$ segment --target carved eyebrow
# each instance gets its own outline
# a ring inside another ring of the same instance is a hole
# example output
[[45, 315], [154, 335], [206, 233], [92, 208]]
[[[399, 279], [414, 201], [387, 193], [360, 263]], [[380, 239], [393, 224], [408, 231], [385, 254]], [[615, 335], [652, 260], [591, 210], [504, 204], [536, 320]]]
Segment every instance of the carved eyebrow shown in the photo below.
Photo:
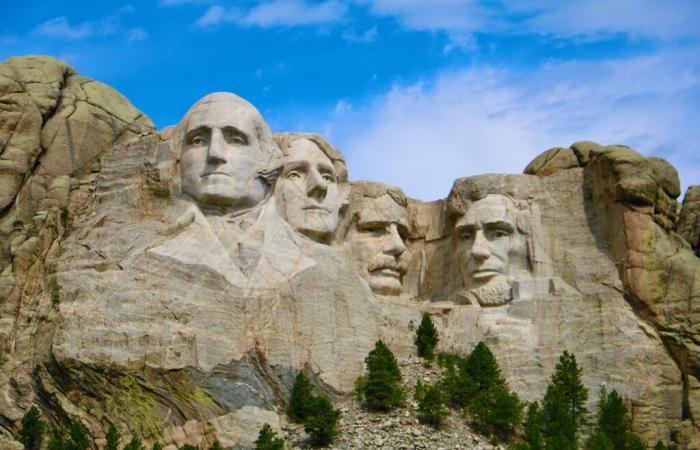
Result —
[[510, 222], [502, 221], [492, 221], [494, 222], [489, 222], [483, 225], [487, 228], [490, 229], [498, 229], [505, 230], [509, 232], [513, 232], [515, 228], [514, 227]]
[[466, 232], [473, 232], [479, 228], [476, 224], [472, 223], [467, 223], [463, 224], [459, 224], [456, 226], [456, 230], [461, 233]]
[[244, 132], [235, 126], [229, 125], [230, 126], [225, 126], [221, 128], [224, 133], [227, 133], [238, 136], [244, 139], [246, 145], [249, 141], [248, 134]]
[[385, 227], [391, 223], [390, 221], [386, 220], [358, 220], [358, 225], [361, 229], [379, 227]]
[[207, 134], [211, 132], [211, 128], [206, 126], [200, 126], [196, 128], [187, 132], [185, 136], [185, 142], [189, 142], [194, 137], [203, 133], [207, 133]]

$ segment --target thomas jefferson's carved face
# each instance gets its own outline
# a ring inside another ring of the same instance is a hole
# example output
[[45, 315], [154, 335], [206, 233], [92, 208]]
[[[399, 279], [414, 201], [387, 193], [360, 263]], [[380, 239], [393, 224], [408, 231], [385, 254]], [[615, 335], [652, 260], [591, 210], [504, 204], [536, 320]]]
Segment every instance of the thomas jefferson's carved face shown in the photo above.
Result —
[[285, 157], [283, 171], [277, 182], [276, 198], [278, 211], [283, 218], [298, 232], [318, 242], [329, 243], [338, 225], [339, 213], [341, 206], [341, 199], [336, 171], [330, 159], [313, 141], [304, 138], [293, 141], [289, 148], [289, 155]]
[[186, 124], [182, 145], [181, 170], [183, 192], [191, 196], [200, 204], [220, 206], [235, 210], [241, 210], [257, 205], [265, 198], [268, 187], [264, 180], [258, 176], [259, 172], [265, 169], [271, 156], [263, 147], [259, 139], [258, 131], [266, 126], [259, 114], [250, 104], [231, 94], [213, 94], [192, 109], [183, 120]]
[[372, 291], [380, 295], [400, 295], [402, 291], [403, 276], [407, 268], [406, 264], [402, 257], [406, 249], [404, 238], [408, 225], [406, 210], [401, 206], [389, 195], [385, 194], [377, 198], [367, 198], [360, 204], [354, 221], [346, 237], [346, 244], [349, 248], [360, 276], [367, 281]]

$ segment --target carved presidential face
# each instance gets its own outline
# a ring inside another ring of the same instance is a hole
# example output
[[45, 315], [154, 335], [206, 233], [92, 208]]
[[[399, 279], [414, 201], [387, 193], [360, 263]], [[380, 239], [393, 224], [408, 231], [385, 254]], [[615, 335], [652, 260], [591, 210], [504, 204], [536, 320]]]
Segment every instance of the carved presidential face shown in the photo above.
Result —
[[338, 225], [339, 213], [342, 204], [337, 175], [333, 163], [317, 144], [307, 139], [302, 138], [294, 141], [290, 144], [287, 155], [284, 159], [284, 167], [281, 175], [277, 182], [276, 195], [277, 208], [281, 216], [298, 232], [318, 242], [329, 243]]
[[401, 295], [403, 279], [407, 266], [402, 257], [406, 249], [404, 238], [408, 225], [406, 210], [393, 199], [388, 193], [376, 198], [365, 198], [358, 206], [356, 214], [346, 237], [346, 244], [349, 248], [352, 258], [361, 277], [367, 281], [372, 291], [378, 295]]
[[457, 237], [461, 240], [461, 269], [468, 289], [479, 290], [488, 303], [504, 303], [511, 298], [504, 298], [499, 292], [509, 288], [507, 282], [510, 260], [513, 253], [522, 244], [516, 226], [516, 210], [512, 201], [503, 195], [491, 194], [471, 204], [464, 215], [456, 224]]
[[259, 176], [260, 171], [265, 169], [270, 159], [270, 152], [260, 141], [259, 130], [266, 130], [267, 126], [259, 114], [249, 103], [231, 94], [212, 94], [202, 100], [191, 109], [180, 124], [184, 127], [181, 161], [182, 190], [203, 205], [221, 206], [229, 209], [240, 210], [252, 207], [261, 202], [266, 196], [268, 187], [264, 179]]

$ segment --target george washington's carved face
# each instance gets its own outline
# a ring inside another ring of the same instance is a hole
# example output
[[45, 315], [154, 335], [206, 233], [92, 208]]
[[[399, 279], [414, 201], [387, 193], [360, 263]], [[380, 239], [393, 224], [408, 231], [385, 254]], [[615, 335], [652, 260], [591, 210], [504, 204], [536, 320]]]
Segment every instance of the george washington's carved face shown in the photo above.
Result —
[[221, 206], [234, 211], [246, 209], [258, 204], [266, 197], [268, 186], [265, 180], [259, 176], [260, 172], [266, 169], [271, 158], [271, 146], [262, 141], [271, 141], [271, 133], [255, 108], [244, 100], [232, 94], [219, 93], [209, 95], [201, 100], [187, 113], [180, 125], [183, 129], [181, 164], [182, 190], [203, 205]]
[[509, 289], [507, 278], [512, 252], [522, 244], [516, 224], [516, 207], [508, 197], [497, 194], [491, 194], [471, 204], [468, 210], [456, 224], [457, 236], [460, 240], [460, 256], [462, 273], [467, 289], [475, 292], [478, 298], [480, 293], [485, 294], [487, 298], [480, 299], [480, 303], [497, 304], [507, 302], [509, 298], [499, 298], [499, 291]]
[[365, 197], [357, 207], [355, 217], [346, 237], [346, 242], [361, 277], [366, 280], [374, 293], [381, 295], [400, 295], [402, 290], [403, 277], [408, 267], [402, 257], [406, 249], [404, 238], [408, 225], [407, 214], [405, 208], [397, 203], [388, 193], [376, 198]]

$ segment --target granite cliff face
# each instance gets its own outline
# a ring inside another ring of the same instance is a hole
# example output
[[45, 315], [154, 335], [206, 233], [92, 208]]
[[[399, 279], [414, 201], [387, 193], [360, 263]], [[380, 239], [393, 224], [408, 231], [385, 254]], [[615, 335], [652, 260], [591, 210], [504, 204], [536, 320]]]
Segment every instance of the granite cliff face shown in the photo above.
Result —
[[700, 448], [700, 331], [696, 321], [700, 290], [697, 186], [690, 188], [680, 209], [680, 183], [675, 169], [661, 158], [646, 158], [630, 148], [583, 142], [547, 151], [533, 160], [522, 175], [486, 175], [457, 179], [446, 199], [426, 203], [405, 197], [400, 188], [372, 182], [350, 182], [342, 153], [318, 134], [273, 133], [253, 106], [233, 94], [213, 93], [196, 103], [178, 125], [156, 132], [150, 120], [113, 89], [80, 76], [60, 61], [44, 57], [12, 58], [0, 65], [0, 332], [2, 336], [0, 427], [8, 438], [17, 428], [17, 421], [31, 404], [38, 403], [54, 422], [79, 418], [95, 436], [103, 436], [110, 423], [149, 439], [177, 445], [220, 440], [223, 445], [249, 446], [264, 421], [279, 427], [285, 420], [282, 410], [297, 371], [305, 370], [319, 388], [336, 397], [348, 395], [375, 340], [382, 337], [401, 360], [415, 354], [411, 328], [425, 310], [431, 313], [441, 333], [440, 349], [465, 354], [482, 339], [492, 348], [511, 387], [527, 400], [540, 398], [560, 352], [573, 350], [584, 371], [584, 381], [593, 395], [601, 383], [618, 390], [629, 402], [636, 430], [649, 440], [673, 438], [687, 448]]

